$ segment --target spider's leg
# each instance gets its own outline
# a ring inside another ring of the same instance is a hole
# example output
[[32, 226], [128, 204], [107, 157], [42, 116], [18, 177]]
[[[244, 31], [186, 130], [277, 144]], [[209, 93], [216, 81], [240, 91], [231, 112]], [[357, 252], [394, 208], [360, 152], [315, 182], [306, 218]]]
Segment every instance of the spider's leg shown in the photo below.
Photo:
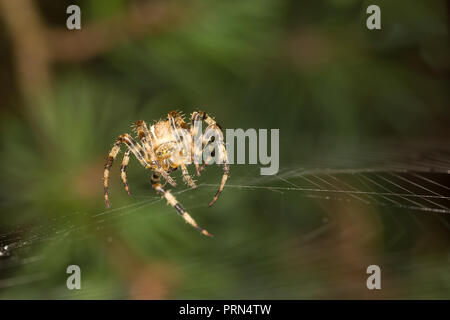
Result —
[[[227, 154], [226, 150], [225, 145], [222, 138], [222, 140], [217, 142], [219, 146], [220, 150], [220, 155], [221, 159], [219, 159], [222, 164], [223, 162], [223, 174], [219, 188], [211, 202], [210, 201], [209, 206], [212, 206], [215, 201], [216, 201], [223, 190], [229, 175], [229, 166]], [[222, 134], [221, 130], [219, 132]]]
[[160, 165], [158, 161], [154, 152], [152, 139], [146, 124], [144, 121], [140, 120], [136, 122], [134, 126], [139, 138], [143, 144], [144, 148], [150, 157], [151, 160], [154, 161], [158, 168], [160, 168]]
[[[178, 148], [181, 153], [183, 158], [182, 161], [184, 163], [191, 163], [193, 159], [192, 158], [192, 148], [191, 141], [192, 139], [189, 127], [185, 122], [182, 115], [178, 112], [172, 111], [168, 114], [168, 118], [172, 135], [175, 139], [178, 145]], [[188, 155], [189, 159], [184, 158]]]
[[201, 165], [197, 162], [194, 163], [196, 170], [197, 177], [198, 176], [200, 176], [200, 172], [203, 170], [199, 168], [206, 166], [206, 165], [203, 161], [202, 156], [202, 152], [201, 148], [196, 147], [196, 150], [194, 152], [194, 158], [198, 159], [202, 159], [201, 161]]
[[122, 137], [124, 143], [128, 146], [131, 151], [139, 161], [145, 168], [149, 168], [150, 166], [146, 159], [146, 154], [141, 145], [134, 140], [129, 134], [123, 134]]
[[184, 220], [203, 234], [208, 236], [212, 236], [208, 231], [200, 227], [196, 222], [181, 205], [171, 193], [168, 189], [167, 192], [160, 184], [160, 177], [158, 173], [154, 173], [151, 179], [152, 187], [165, 198], [172, 207], [174, 207], [177, 212]]
[[142, 143], [145, 151], [154, 165], [152, 169], [156, 171], [162, 175], [166, 181], [170, 184], [175, 187], [176, 183], [162, 168], [155, 154], [153, 146], [153, 141], [150, 133], [145, 122], [140, 120], [135, 123], [135, 128], [138, 134], [138, 136]]
[[125, 189], [128, 194], [130, 194], [126, 173], [126, 169], [128, 165], [130, 157], [129, 158], [130, 152], [131, 152], [129, 148], [125, 153], [123, 159], [120, 170], [121, 170], [121, 176]]
[[107, 161], [105, 165], [104, 176], [104, 196], [106, 205], [109, 209], [110, 205], [109, 198], [109, 188], [108, 183], [110, 167], [111, 167], [120, 150], [121, 145], [123, 142], [136, 157], [139, 161], [145, 168], [149, 168], [151, 166], [147, 162], [145, 158], [145, 154], [140, 145], [129, 135], [125, 133], [121, 135], [117, 138], [115, 143], [108, 156]]
[[183, 115], [179, 112], [175, 111], [171, 111], [168, 115], [168, 119], [170, 120], [171, 124], [174, 124], [176, 128], [181, 127], [187, 129], [188, 127], [183, 118]]
[[115, 142], [108, 156], [104, 169], [104, 195], [105, 203], [108, 208], [110, 207], [109, 196], [109, 188], [108, 183], [110, 168], [112, 166], [113, 162], [119, 153], [122, 142], [122, 136], [119, 136]]
[[208, 156], [199, 168], [199, 174], [205, 169], [208, 164], [212, 163], [213, 159], [215, 156], [215, 148], [214, 144], [210, 143], [205, 146], [203, 150], [203, 155], [205, 152], [205, 150], [207, 150]]
[[175, 111], [171, 111], [168, 115], [168, 119], [171, 125], [172, 134], [175, 136], [177, 141], [181, 141], [180, 136], [180, 131], [181, 133], [183, 132], [179, 130], [180, 128], [184, 129], [188, 129], [188, 127], [180, 113]]
[[201, 171], [203, 171], [206, 167], [208, 165], [213, 163], [213, 159], [215, 156], [215, 145], [213, 142], [215, 141], [215, 137], [208, 133], [214, 131], [214, 127], [208, 126], [207, 129], [202, 137], [202, 147], [201, 154], [202, 152], [202, 157], [205, 157], [205, 153], [207, 155], [202, 164], [198, 169], [198, 170], [197, 174], [200, 175]]
[[182, 170], [183, 179], [191, 188], [195, 188], [197, 187], [194, 180], [192, 178], [189, 174], [188, 170], [185, 164], [181, 164], [180, 166]]
[[220, 127], [209, 115], [202, 111], [198, 111], [193, 113], [193, 120], [195, 116], [197, 118], [202, 118], [208, 125], [202, 140], [209, 139], [208, 133], [211, 132], [210, 130], [214, 131], [216, 134], [217, 141], [214, 142], [218, 144], [220, 151], [220, 162], [223, 163], [223, 174], [220, 186], [213, 199], [209, 204], [210, 207], [216, 201], [223, 190], [229, 174], [229, 164], [222, 131]]
[[194, 164], [196, 169], [197, 176], [201, 175], [200, 174], [199, 166], [199, 162], [198, 160], [202, 161], [202, 152], [200, 144], [197, 141], [198, 136], [199, 138], [200, 129], [203, 118], [203, 116], [201, 112], [195, 112], [192, 114], [191, 121], [190, 133], [191, 135], [191, 160]]

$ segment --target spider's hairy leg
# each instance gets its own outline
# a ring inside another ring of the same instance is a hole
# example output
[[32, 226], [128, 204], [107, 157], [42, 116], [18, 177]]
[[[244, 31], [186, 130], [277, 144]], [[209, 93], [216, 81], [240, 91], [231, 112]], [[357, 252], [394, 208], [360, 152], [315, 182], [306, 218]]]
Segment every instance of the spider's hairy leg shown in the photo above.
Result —
[[173, 131], [174, 130], [176, 132], [178, 128], [188, 129], [188, 127], [184, 120], [182, 115], [179, 112], [175, 111], [171, 111], [168, 115], [168, 119], [171, 125]]
[[182, 170], [183, 179], [187, 185], [188, 184], [190, 188], [195, 188], [197, 187], [194, 180], [192, 178], [189, 174], [188, 170], [185, 164], [181, 164], [180, 166]]
[[208, 165], [213, 163], [213, 159], [215, 156], [215, 143], [214, 145], [215, 137], [213, 136], [209, 137], [207, 133], [209, 129], [212, 129], [208, 125], [207, 130], [205, 133], [202, 137], [202, 148], [201, 152], [203, 157], [207, 155], [202, 164], [198, 169], [198, 174], [200, 174], [206, 167]]
[[146, 124], [143, 120], [138, 120], [134, 125], [135, 129], [147, 155], [153, 165], [152, 170], [154, 170], [161, 174], [164, 178], [170, 184], [175, 187], [176, 183], [162, 168], [155, 154], [153, 144], [153, 140], [151, 135]]
[[204, 154], [206, 149], [207, 151], [208, 157], [204, 160], [203, 164], [199, 167], [199, 173], [205, 169], [208, 164], [212, 163], [213, 159], [215, 156], [215, 148], [214, 144], [211, 143], [206, 145], [203, 150], [203, 154]]
[[128, 146], [131, 151], [143, 166], [146, 168], [150, 167], [150, 165], [147, 161], [146, 158], [146, 154], [142, 147], [141, 148], [140, 144], [135, 141], [129, 134], [126, 133], [122, 135], [123, 142]]
[[134, 125], [134, 127], [137, 133], [139, 138], [143, 144], [144, 148], [149, 155], [151, 161], [154, 161], [157, 166], [160, 167], [160, 165], [158, 161], [154, 152], [153, 145], [153, 141], [150, 134], [146, 124], [143, 120], [138, 120]]
[[170, 124], [170, 128], [173, 136], [177, 142], [180, 150], [182, 151], [183, 155], [188, 153], [189, 150], [189, 160], [184, 161], [182, 162], [188, 164], [192, 162], [192, 151], [191, 147], [192, 147], [190, 142], [192, 139], [189, 127], [184, 120], [182, 114], [176, 111], [171, 111], [168, 115], [168, 119]]
[[112, 165], [120, 150], [121, 145], [123, 141], [122, 138], [124, 137], [120, 136], [119, 136], [115, 142], [108, 156], [104, 169], [104, 195], [105, 203], [108, 208], [110, 207], [109, 196], [109, 189], [108, 182], [110, 170], [110, 168]]
[[197, 137], [199, 137], [201, 122], [202, 124], [203, 117], [201, 113], [196, 111], [192, 113], [191, 122], [190, 132], [191, 136], [191, 160], [194, 164], [196, 169], [196, 173], [198, 177], [200, 175], [199, 164], [198, 160], [202, 161], [202, 152], [201, 147], [197, 141]]
[[110, 168], [112, 165], [120, 150], [121, 145], [123, 142], [136, 157], [142, 165], [147, 168], [151, 166], [146, 162], [145, 158], [145, 154], [141, 146], [128, 134], [126, 133], [119, 136], [116, 140], [108, 156], [104, 171], [104, 193], [105, 203], [108, 208], [110, 207], [109, 196], [109, 188], [108, 183]]
[[229, 175], [229, 166], [227, 154], [226, 150], [225, 145], [222, 140], [219, 144], [221, 159], [218, 160], [222, 163], [223, 163], [223, 173], [220, 186], [214, 197], [210, 203], [209, 202], [209, 206], [212, 206], [213, 204], [218, 198], [223, 190]]
[[171, 193], [168, 189], [167, 192], [160, 184], [160, 177], [158, 173], [153, 173], [151, 180], [152, 187], [159, 193], [163, 195], [163, 196], [168, 202], [186, 222], [195, 228], [203, 234], [207, 236], [212, 236], [208, 231], [200, 227], [196, 222], [181, 205]]
[[128, 165], [130, 157], [129, 156], [131, 151], [128, 149], [125, 153], [123, 158], [120, 170], [121, 172], [121, 178], [123, 182], [126, 192], [130, 195], [129, 187], [128, 185], [126, 173], [126, 169]]
[[229, 175], [229, 166], [227, 154], [224, 141], [223, 133], [220, 126], [206, 113], [201, 111], [196, 111], [198, 112], [194, 112], [192, 117], [193, 121], [196, 119], [201, 119], [205, 121], [208, 125], [202, 140], [209, 140], [208, 132], [215, 132], [218, 139], [218, 141], [214, 141], [218, 144], [220, 151], [220, 160], [219, 158], [220, 163], [223, 163], [223, 174], [220, 186], [214, 197], [208, 206], [212, 206], [218, 198], [223, 190]]

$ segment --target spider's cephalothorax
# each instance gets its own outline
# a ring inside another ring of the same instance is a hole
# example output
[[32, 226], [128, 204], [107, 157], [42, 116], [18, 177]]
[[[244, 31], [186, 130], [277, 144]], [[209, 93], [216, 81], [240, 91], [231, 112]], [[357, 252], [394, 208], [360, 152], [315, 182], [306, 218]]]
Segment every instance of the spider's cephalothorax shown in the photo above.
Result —
[[[209, 205], [210, 206], [215, 202], [222, 191], [226, 182], [229, 171], [228, 159], [222, 132], [218, 124], [204, 112], [198, 111], [192, 114], [190, 125], [186, 124], [178, 112], [173, 111], [168, 114], [168, 119], [160, 121], [148, 128], [145, 122], [140, 120], [134, 124], [134, 128], [141, 143], [139, 143], [126, 133], [119, 136], [109, 154], [104, 171], [104, 182], [105, 200], [107, 207], [110, 207], [108, 192], [108, 181], [110, 167], [117, 156], [123, 142], [127, 148], [121, 165], [121, 177], [127, 192], [130, 194], [126, 176], [126, 171], [131, 151], [145, 168], [153, 171], [151, 179], [152, 187], [168, 201], [186, 221], [205, 235], [212, 236], [205, 229], [201, 228], [179, 203], [169, 190], [165, 190], [160, 183], [161, 176], [173, 186], [177, 185], [169, 174], [180, 166], [184, 181], [192, 188], [196, 187], [194, 180], [190, 176], [187, 169], [188, 164], [194, 163], [198, 176], [208, 162], [199, 166], [197, 159], [201, 158], [203, 151], [214, 152], [216, 145], [218, 149], [218, 163], [222, 163], [224, 172], [218, 191]], [[208, 125], [204, 134], [200, 134], [203, 120]]]

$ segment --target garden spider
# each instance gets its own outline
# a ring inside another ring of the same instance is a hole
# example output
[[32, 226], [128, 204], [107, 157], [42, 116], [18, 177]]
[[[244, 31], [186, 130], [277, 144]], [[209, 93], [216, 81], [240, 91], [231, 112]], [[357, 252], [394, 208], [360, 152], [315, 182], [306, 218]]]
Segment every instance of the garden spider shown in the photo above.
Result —
[[[183, 116], [175, 111], [168, 113], [168, 119], [159, 121], [148, 129], [146, 123], [140, 119], [133, 126], [141, 143], [136, 142], [130, 135], [126, 133], [119, 136], [110, 152], [105, 165], [104, 174], [104, 194], [106, 206], [110, 207], [108, 191], [108, 181], [110, 169], [121, 148], [122, 143], [126, 144], [127, 149], [124, 155], [121, 167], [121, 177], [126, 191], [130, 195], [126, 174], [126, 169], [132, 152], [144, 168], [153, 171], [151, 179], [152, 187], [166, 199], [171, 206], [175, 208], [180, 216], [188, 223], [205, 235], [212, 236], [208, 231], [200, 227], [176, 199], [169, 190], [165, 190], [160, 183], [161, 175], [172, 187], [177, 185], [169, 174], [179, 167], [181, 168], [183, 179], [189, 187], [195, 188], [196, 184], [189, 174], [187, 168], [188, 164], [195, 163], [197, 176], [202, 171], [215, 155], [215, 144], [218, 148], [219, 153], [217, 163], [223, 163], [223, 176], [218, 190], [209, 206], [215, 202], [221, 193], [227, 180], [229, 169], [228, 160], [222, 131], [219, 125], [208, 115], [204, 112], [198, 111], [192, 114], [190, 126], [184, 122]], [[205, 153], [210, 156], [200, 167], [198, 159]], [[202, 121], [206, 122], [208, 126], [204, 134], [201, 134]]]

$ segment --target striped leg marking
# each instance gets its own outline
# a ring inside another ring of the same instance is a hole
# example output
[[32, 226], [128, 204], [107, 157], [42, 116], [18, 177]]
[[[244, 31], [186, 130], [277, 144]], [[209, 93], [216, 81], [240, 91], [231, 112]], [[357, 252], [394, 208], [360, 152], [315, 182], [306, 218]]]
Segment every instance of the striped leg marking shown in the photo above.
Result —
[[109, 178], [110, 168], [112, 165], [120, 150], [121, 145], [123, 141], [122, 140], [122, 135], [121, 137], [120, 135], [114, 144], [108, 156], [104, 169], [104, 195], [105, 203], [108, 208], [110, 207], [109, 196], [109, 191], [108, 180]]
[[[115, 142], [109, 154], [105, 165], [104, 174], [104, 193], [105, 203], [108, 208], [110, 207], [109, 196], [109, 187], [108, 182], [109, 178], [110, 168], [112, 165], [120, 150], [121, 144], [123, 143], [129, 148], [127, 152], [130, 151], [134, 154], [139, 161], [145, 168], [150, 167], [146, 160], [145, 153], [142, 148], [132, 137], [127, 134], [123, 134], [118, 137]], [[124, 162], [127, 155], [126, 153], [124, 160]]]
[[[220, 186], [213, 199], [209, 204], [211, 207], [218, 198], [223, 190], [229, 175], [229, 164], [222, 131], [220, 127], [209, 115], [202, 111], [198, 111], [193, 113], [192, 118], [192, 124], [194, 125], [202, 120], [203, 120], [209, 125], [205, 131], [206, 136], [210, 130], [215, 130], [216, 134], [220, 141], [216, 141], [220, 149], [221, 157], [221, 161], [223, 164], [223, 174]], [[199, 175], [201, 171], [197, 163], [196, 166], [197, 174]], [[208, 139], [209, 141], [209, 136], [205, 137], [202, 137], [202, 140]], [[194, 152], [198, 152], [196, 149]]]
[[195, 143], [199, 134], [202, 120], [204, 120], [204, 113], [195, 111], [192, 115], [191, 120], [191, 126], [190, 131], [192, 139], [191, 140], [191, 155], [192, 159], [191, 159], [195, 166], [197, 175], [198, 177], [200, 174], [199, 166], [199, 162], [198, 160], [202, 161], [202, 152], [201, 147], [199, 143]]
[[120, 170], [121, 172], [121, 178], [123, 182], [124, 186], [125, 189], [128, 194], [129, 195], [130, 195], [129, 186], [127, 181], [126, 170], [127, 167], [129, 162], [130, 156], [130, 152], [132, 152], [128, 149], [125, 153], [123, 159]]
[[171, 125], [172, 134], [176, 137], [177, 141], [180, 142], [181, 138], [179, 128], [185, 129], [189, 129], [187, 125], [184, 121], [182, 116], [179, 112], [173, 111], [168, 114], [168, 119]]
[[[206, 150], [209, 155], [204, 161], [200, 167], [199, 168], [199, 175], [206, 167], [206, 166], [212, 162], [214, 157], [215, 157], [215, 149], [214, 144], [207, 144], [204, 150]], [[204, 155], [204, 151], [202, 152]]]
[[148, 168], [151, 166], [150, 165], [147, 161], [147, 155], [143, 148], [128, 134], [123, 134], [122, 137], [124, 143], [128, 146], [131, 151], [139, 161], [144, 167], [144, 168]]
[[180, 166], [182, 170], [183, 179], [188, 186], [192, 188], [196, 188], [197, 187], [194, 180], [192, 178], [189, 174], [188, 170], [186, 166], [186, 165], [183, 164]]
[[159, 183], [160, 179], [159, 174], [153, 174], [151, 179], [152, 187], [166, 199], [169, 205], [171, 205], [184, 220], [189, 224], [195, 228], [201, 233], [207, 236], [213, 237], [208, 231], [200, 227], [192, 217], [185, 210], [172, 194], [169, 190], [165, 191]]
[[214, 203], [218, 198], [222, 192], [223, 190], [229, 175], [229, 167], [227, 155], [225, 147], [223, 143], [219, 145], [221, 149], [222, 159], [221, 159], [223, 163], [223, 174], [219, 188], [211, 202], [210, 201], [209, 206], [212, 206]]

